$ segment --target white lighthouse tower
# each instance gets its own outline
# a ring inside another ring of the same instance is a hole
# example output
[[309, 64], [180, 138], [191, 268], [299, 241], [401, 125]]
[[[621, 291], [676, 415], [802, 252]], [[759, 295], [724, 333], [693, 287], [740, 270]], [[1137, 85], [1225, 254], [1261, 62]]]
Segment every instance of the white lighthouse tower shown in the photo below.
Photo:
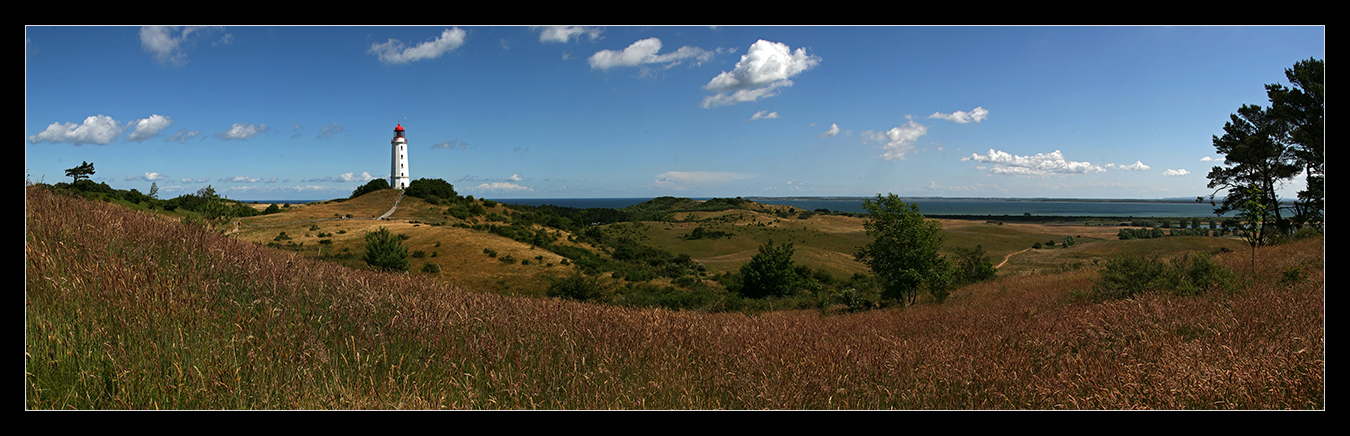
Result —
[[404, 130], [400, 123], [394, 130], [395, 136], [391, 141], [392, 154], [391, 155], [391, 161], [390, 184], [392, 189], [404, 189], [410, 184], [408, 164], [407, 142], [404, 136]]

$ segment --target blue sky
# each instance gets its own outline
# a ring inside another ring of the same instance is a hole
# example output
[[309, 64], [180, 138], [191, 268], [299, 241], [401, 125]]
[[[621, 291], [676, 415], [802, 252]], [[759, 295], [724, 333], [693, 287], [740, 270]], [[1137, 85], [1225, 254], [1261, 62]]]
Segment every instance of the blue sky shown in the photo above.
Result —
[[[372, 178], [388, 178], [392, 129], [402, 123], [408, 140], [411, 178], [444, 178], [463, 195], [490, 198], [817, 196], [873, 196], [1128, 198], [1191, 197], [1210, 194], [1205, 176], [1218, 162], [1211, 140], [1242, 104], [1268, 105], [1264, 84], [1287, 84], [1283, 71], [1301, 59], [1325, 59], [1325, 30], [1322, 26], [1072, 27], [869, 27], [863, 26], [633, 27], [82, 27], [55, 26], [26, 28], [25, 171], [32, 182], [69, 182], [63, 171], [87, 160], [96, 166], [94, 180], [147, 193], [153, 182], [165, 199], [210, 186], [230, 198], [241, 200], [324, 199], [344, 197]], [[1281, 191], [1288, 198], [1302, 188], [1301, 178]]]

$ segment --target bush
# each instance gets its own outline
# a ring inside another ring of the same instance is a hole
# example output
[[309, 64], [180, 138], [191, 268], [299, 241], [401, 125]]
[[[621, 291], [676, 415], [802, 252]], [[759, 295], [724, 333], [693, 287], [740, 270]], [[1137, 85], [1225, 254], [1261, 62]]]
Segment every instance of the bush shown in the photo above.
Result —
[[552, 280], [546, 293], [548, 297], [562, 298], [580, 301], [591, 301], [604, 302], [609, 301], [612, 292], [606, 284], [598, 277], [591, 277], [575, 271], [570, 275]]
[[423, 266], [422, 271], [429, 273], [440, 273], [441, 269], [438, 264], [432, 263], [428, 263]]
[[366, 252], [364, 258], [367, 264], [375, 268], [390, 271], [407, 271], [409, 267], [407, 247], [402, 246], [401, 239], [392, 235], [386, 227], [380, 227], [378, 231], [366, 233]]
[[992, 279], [998, 274], [989, 257], [980, 244], [973, 249], [959, 247], [955, 249], [954, 258], [954, 270], [952, 276], [954, 284], [958, 286]]
[[382, 178], [377, 179], [373, 179], [364, 185], [354, 190], [349, 198], [353, 199], [358, 197], [367, 193], [391, 188], [391, 186], [387, 180]]
[[742, 280], [739, 292], [744, 296], [750, 298], [759, 298], [771, 296], [785, 296], [796, 292], [802, 280], [798, 275], [791, 258], [794, 252], [793, 243], [775, 246], [771, 240], [759, 248], [759, 253], [740, 269]]
[[1195, 295], [1210, 291], [1229, 287], [1232, 282], [1232, 273], [1216, 263], [1207, 255], [1190, 254], [1167, 262], [1154, 258], [1141, 256], [1119, 255], [1108, 261], [1105, 268], [1100, 272], [1100, 280], [1094, 280], [1094, 289], [1087, 297], [1096, 300], [1127, 299], [1146, 292], [1169, 292], [1176, 295]]

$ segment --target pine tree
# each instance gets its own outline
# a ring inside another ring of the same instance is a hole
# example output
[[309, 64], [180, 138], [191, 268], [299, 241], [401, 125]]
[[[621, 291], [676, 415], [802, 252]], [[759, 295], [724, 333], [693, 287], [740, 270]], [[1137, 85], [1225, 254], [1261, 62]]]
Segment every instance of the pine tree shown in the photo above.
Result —
[[402, 245], [400, 238], [391, 234], [387, 228], [381, 226], [377, 232], [366, 233], [366, 252], [364, 258], [367, 264], [374, 268], [389, 271], [407, 271], [409, 267], [408, 254], [407, 248]]

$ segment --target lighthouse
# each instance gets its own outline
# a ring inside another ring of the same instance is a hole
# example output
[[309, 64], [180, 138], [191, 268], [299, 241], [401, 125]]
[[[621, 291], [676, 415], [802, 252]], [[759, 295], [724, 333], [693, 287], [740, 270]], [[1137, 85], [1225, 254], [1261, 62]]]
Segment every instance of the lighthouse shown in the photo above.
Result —
[[409, 176], [407, 147], [407, 141], [404, 135], [404, 130], [399, 123], [394, 131], [395, 135], [391, 142], [391, 161], [390, 184], [391, 188], [398, 189], [404, 189], [408, 186], [410, 181]]

